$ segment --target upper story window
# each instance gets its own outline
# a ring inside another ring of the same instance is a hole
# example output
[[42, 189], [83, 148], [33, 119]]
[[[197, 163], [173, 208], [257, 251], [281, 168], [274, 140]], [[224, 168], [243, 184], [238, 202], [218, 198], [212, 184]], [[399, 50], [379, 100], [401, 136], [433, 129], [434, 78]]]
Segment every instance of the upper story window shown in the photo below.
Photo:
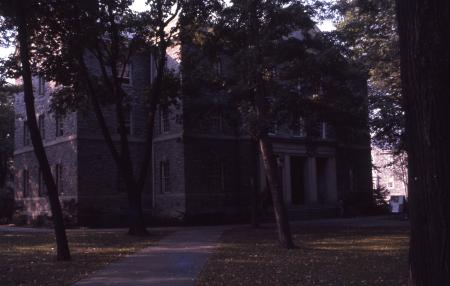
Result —
[[210, 191], [215, 192], [220, 192], [224, 190], [225, 189], [224, 170], [224, 165], [222, 161], [215, 159], [210, 162], [210, 163], [208, 167], [208, 187]]
[[26, 169], [24, 169], [22, 173], [23, 187], [23, 197], [29, 197], [31, 194], [30, 184], [29, 171]]
[[45, 95], [45, 80], [43, 76], [38, 76], [38, 94], [41, 95]]
[[62, 164], [56, 164], [55, 167], [55, 171], [54, 175], [55, 179], [55, 183], [59, 194], [62, 194], [63, 192], [63, 184], [62, 180], [63, 176], [63, 168]]
[[56, 115], [55, 118], [55, 136], [58, 137], [63, 136], [64, 134], [64, 124], [63, 117], [59, 115]]
[[169, 112], [168, 108], [161, 108], [159, 114], [160, 112], [159, 128], [160, 134], [169, 132], [170, 130], [170, 123]]
[[124, 84], [131, 85], [132, 83], [132, 64], [130, 63], [125, 64], [127, 65], [120, 65], [120, 67], [118, 71], [121, 81]]
[[268, 134], [271, 135], [275, 135], [279, 133], [279, 129], [278, 125], [276, 121], [272, 121], [269, 127]]
[[28, 123], [28, 121], [24, 121], [23, 128], [23, 145], [26, 146], [30, 145], [31, 141], [30, 137], [30, 133]]
[[46, 132], [45, 127], [45, 116], [46, 115], [42, 114], [38, 116], [38, 125], [42, 139], [45, 139]]
[[223, 129], [223, 118], [222, 113], [218, 112], [220, 113], [212, 114], [210, 117], [210, 121], [211, 131], [216, 132], [221, 132]]
[[39, 196], [42, 197], [46, 196], [47, 194], [47, 188], [44, 180], [43, 173], [42, 169], [40, 167], [39, 170], [39, 176], [38, 180], [39, 188]]
[[329, 137], [328, 130], [328, 126], [326, 122], [321, 122], [320, 125], [320, 135], [321, 139], [327, 139]]
[[169, 160], [163, 160], [161, 161], [160, 162], [160, 189], [161, 193], [166, 193], [166, 192], [170, 191], [170, 165]]
[[221, 76], [223, 71], [222, 63], [220, 59], [217, 59], [213, 64], [213, 69], [216, 76]]
[[306, 126], [305, 121], [303, 117], [296, 117], [292, 125], [292, 131], [291, 129], [292, 135], [292, 136], [299, 137], [306, 137]]
[[132, 117], [133, 115], [132, 110], [131, 108], [127, 108], [125, 109], [124, 110], [124, 127], [128, 135], [133, 135]]

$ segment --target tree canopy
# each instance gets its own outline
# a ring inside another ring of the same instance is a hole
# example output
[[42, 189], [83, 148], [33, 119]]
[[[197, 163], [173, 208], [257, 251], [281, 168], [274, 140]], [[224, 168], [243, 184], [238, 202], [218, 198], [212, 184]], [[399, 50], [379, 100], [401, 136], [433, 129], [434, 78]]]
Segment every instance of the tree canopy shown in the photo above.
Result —
[[333, 7], [337, 13], [338, 21], [336, 35], [336, 41], [347, 49], [347, 54], [366, 70], [369, 76], [369, 84], [370, 124], [373, 144], [383, 148], [392, 149], [396, 151], [405, 150], [404, 129], [404, 110], [401, 96], [400, 79], [400, 65], [399, 42], [395, 12], [395, 0], [357, 0], [351, 1], [343, 0], [337, 2]]

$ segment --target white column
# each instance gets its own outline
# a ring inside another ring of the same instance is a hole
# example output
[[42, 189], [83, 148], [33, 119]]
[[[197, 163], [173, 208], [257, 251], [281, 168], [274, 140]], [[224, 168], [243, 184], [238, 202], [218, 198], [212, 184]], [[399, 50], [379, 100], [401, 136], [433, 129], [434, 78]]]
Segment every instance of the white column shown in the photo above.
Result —
[[318, 194], [317, 193], [317, 175], [316, 158], [314, 157], [308, 157], [306, 161], [305, 175], [305, 180], [306, 184], [305, 189], [305, 200], [307, 204], [313, 204], [317, 203]]
[[337, 203], [337, 179], [336, 161], [335, 157], [331, 157], [327, 159], [326, 168], [327, 185], [326, 186], [326, 202], [329, 203]]
[[291, 173], [290, 160], [290, 156], [288, 155], [284, 155], [283, 178], [283, 192], [284, 202], [288, 205], [290, 205], [292, 200], [292, 196], [291, 191], [292, 193], [291, 182]]

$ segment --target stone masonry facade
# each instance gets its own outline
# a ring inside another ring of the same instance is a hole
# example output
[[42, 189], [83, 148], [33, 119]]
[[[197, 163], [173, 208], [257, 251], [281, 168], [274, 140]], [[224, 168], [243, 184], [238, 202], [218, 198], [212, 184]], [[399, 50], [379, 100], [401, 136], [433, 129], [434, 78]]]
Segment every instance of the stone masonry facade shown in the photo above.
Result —
[[[248, 219], [251, 205], [250, 195], [256, 189], [263, 197], [267, 187], [260, 157], [256, 144], [251, 138], [242, 133], [237, 122], [227, 114], [231, 108], [225, 104], [212, 103], [206, 108], [198, 109], [188, 104], [185, 97], [178, 105], [159, 110], [155, 124], [152, 170], [148, 175], [143, 194], [143, 208], [148, 220], [219, 222], [223, 221]], [[45, 132], [44, 144], [59, 188], [62, 202], [75, 202], [78, 224], [95, 226], [125, 224], [128, 206], [124, 186], [102, 136], [93, 112], [88, 110], [69, 113], [63, 117], [57, 117], [50, 109], [51, 92], [55, 86], [36, 75], [34, 81], [37, 115], [42, 134]], [[338, 134], [332, 134], [332, 128], [324, 123], [314, 137], [281, 129], [271, 134], [279, 166], [285, 201], [290, 210], [336, 209], [341, 201], [350, 193], [371, 189], [369, 137], [364, 137], [350, 142]], [[51, 214], [37, 163], [27, 133], [26, 118], [22, 94], [17, 94], [15, 104], [16, 114], [15, 151], [14, 156], [16, 201], [23, 205], [24, 213], [31, 219]], [[132, 99], [129, 121], [130, 134], [129, 138], [132, 156], [136, 168], [140, 167], [142, 154], [145, 147], [144, 130], [146, 111], [143, 95], [146, 88], [150, 85], [154, 71], [152, 58], [148, 52], [132, 57], [130, 83], [123, 87]], [[104, 113], [114, 140], [118, 144], [116, 117], [111, 108], [105, 107]], [[362, 85], [362, 96], [367, 96]], [[92, 72], [98, 72], [92, 64]]]

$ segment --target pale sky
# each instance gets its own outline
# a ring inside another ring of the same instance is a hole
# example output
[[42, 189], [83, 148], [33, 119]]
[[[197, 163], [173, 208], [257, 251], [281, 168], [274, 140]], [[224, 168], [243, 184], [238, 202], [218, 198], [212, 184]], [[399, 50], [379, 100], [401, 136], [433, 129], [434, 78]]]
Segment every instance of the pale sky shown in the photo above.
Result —
[[[331, 21], [328, 20], [318, 24], [318, 26], [321, 31], [331, 31], [335, 29], [335, 27]], [[139, 12], [140, 11], [144, 11], [146, 6], [145, 4], [146, 0], [135, 0], [131, 7], [134, 10]], [[6, 57], [15, 50], [12, 48], [13, 47], [9, 48], [0, 47], [0, 58], [2, 58]]]

